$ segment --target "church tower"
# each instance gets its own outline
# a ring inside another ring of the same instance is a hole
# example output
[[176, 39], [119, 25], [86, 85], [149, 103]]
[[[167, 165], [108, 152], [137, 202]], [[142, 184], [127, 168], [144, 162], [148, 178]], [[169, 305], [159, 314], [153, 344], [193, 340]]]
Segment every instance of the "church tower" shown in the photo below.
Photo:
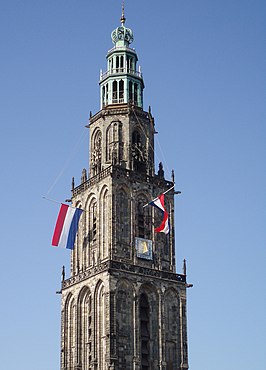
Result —
[[[80, 185], [72, 184], [72, 205], [85, 210], [80, 220], [75, 246], [71, 256], [71, 273], [69, 278], [62, 280], [61, 353], [61, 370], [188, 370], [187, 347], [186, 291], [187, 287], [185, 265], [183, 274], [176, 274], [174, 228], [174, 178], [170, 181], [165, 179], [162, 164], [159, 165], [159, 171], [155, 174], [154, 163], [154, 143], [155, 125], [151, 110], [145, 111], [143, 107], [143, 95], [144, 83], [141, 71], [137, 66], [138, 58], [135, 50], [129, 46], [133, 41], [133, 32], [125, 26], [125, 19], [123, 10], [120, 26], [113, 31], [111, 35], [114, 46], [107, 54], [107, 71], [100, 74], [100, 111], [90, 117], [88, 126], [90, 139], [89, 162], [89, 170], [83, 169]], [[155, 228], [162, 222], [162, 214], [154, 207], [145, 205], [165, 191], [165, 207], [169, 213], [170, 229], [168, 234], [156, 233]]]

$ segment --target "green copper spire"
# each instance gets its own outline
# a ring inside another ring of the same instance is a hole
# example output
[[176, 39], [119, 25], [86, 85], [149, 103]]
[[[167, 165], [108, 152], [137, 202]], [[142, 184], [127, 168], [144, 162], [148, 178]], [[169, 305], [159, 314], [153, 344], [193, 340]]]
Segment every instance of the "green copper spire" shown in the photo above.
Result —
[[124, 0], [122, 6], [121, 26], [117, 27], [110, 35], [115, 46], [110, 50], [108, 51], [107, 58], [107, 70], [105, 73], [101, 73], [100, 77], [101, 97], [101, 109], [107, 106], [122, 104], [132, 104], [142, 108], [143, 106], [143, 94], [144, 84], [140, 67], [137, 71], [137, 64], [138, 58], [135, 49], [130, 48], [130, 45], [133, 41], [133, 31], [129, 28], [125, 27], [125, 20], [126, 22], [124, 7]]
[[121, 23], [121, 26], [117, 28], [112, 32], [111, 37], [113, 42], [117, 47], [121, 47], [126, 46], [127, 48], [131, 42], [132, 44], [133, 40], [133, 33], [131, 29], [125, 27], [125, 21], [126, 21], [124, 9], [124, 2], [123, 0], [122, 7], [122, 15], [120, 19]]

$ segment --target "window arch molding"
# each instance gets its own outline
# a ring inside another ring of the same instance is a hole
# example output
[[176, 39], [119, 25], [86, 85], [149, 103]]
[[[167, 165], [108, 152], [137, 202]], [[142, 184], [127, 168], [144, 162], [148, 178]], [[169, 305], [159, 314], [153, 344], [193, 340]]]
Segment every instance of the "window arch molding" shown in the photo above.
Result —
[[66, 368], [72, 368], [74, 365], [73, 347], [75, 346], [75, 318], [76, 314], [75, 310], [76, 306], [76, 301], [72, 293], [69, 293], [66, 299], [64, 306], [64, 350], [63, 361]]
[[101, 171], [102, 167], [102, 132], [98, 126], [97, 128], [95, 128], [91, 136], [90, 159], [90, 165], [91, 163], [90, 170], [92, 176], [93, 176], [97, 174]]
[[159, 362], [159, 307], [159, 295], [160, 289], [155, 287], [153, 283], [143, 283], [138, 292], [138, 297], [139, 327], [139, 344], [140, 352], [142, 356], [141, 360], [142, 364], [142, 369], [149, 370], [154, 368], [158, 368]]
[[100, 199], [99, 204], [99, 208], [100, 230], [100, 258], [103, 259], [108, 257], [108, 249], [110, 237], [110, 216], [109, 195], [109, 191], [108, 186], [105, 185], [101, 188], [99, 198]]
[[98, 207], [99, 207], [98, 203], [98, 199], [94, 193], [92, 193], [87, 199], [85, 204], [86, 216], [86, 232], [87, 244], [90, 246], [97, 240], [98, 236], [98, 216], [99, 212]]
[[92, 294], [88, 286], [84, 286], [80, 291], [77, 300], [77, 353], [78, 363], [85, 365], [87, 359], [90, 363], [92, 360], [92, 352], [93, 330], [93, 323], [92, 300]]
[[96, 349], [95, 347], [97, 361], [98, 363], [99, 369], [104, 369], [106, 349], [105, 336], [106, 327], [105, 318], [106, 303], [105, 299], [105, 288], [104, 284], [101, 279], [97, 282], [94, 294], [94, 303], [95, 323], [94, 328], [95, 326], [95, 343], [99, 343]]
[[117, 222], [116, 231], [116, 238], [118, 243], [124, 246], [123, 258], [130, 258], [131, 250], [128, 248], [130, 244], [131, 238], [131, 196], [129, 188], [124, 184], [122, 184], [116, 188], [116, 218]]
[[102, 132], [100, 128], [98, 127], [94, 128], [94, 129], [91, 135], [91, 139], [92, 149], [96, 148], [95, 147], [96, 141], [98, 137], [102, 138]]
[[117, 162], [121, 159], [122, 154], [120, 149], [122, 132], [122, 122], [118, 120], [115, 121], [112, 121], [109, 125], [106, 130], [105, 136], [106, 140], [106, 154], [105, 152], [106, 161], [109, 162], [113, 161], [114, 157], [116, 157]]

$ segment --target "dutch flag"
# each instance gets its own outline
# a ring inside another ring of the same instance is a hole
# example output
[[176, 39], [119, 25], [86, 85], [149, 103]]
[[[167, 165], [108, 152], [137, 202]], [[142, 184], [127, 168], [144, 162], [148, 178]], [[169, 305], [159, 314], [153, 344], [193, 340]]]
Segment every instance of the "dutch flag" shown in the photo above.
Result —
[[154, 200], [149, 203], [149, 204], [158, 208], [163, 214], [163, 220], [161, 224], [158, 228], [155, 229], [156, 232], [161, 232], [167, 234], [169, 233], [170, 229], [169, 217], [168, 213], [165, 208], [164, 203], [164, 194], [161, 194]]
[[80, 217], [83, 211], [82, 209], [71, 207], [65, 204], [62, 204], [60, 209], [56, 223], [52, 240], [52, 245], [61, 247], [73, 250]]

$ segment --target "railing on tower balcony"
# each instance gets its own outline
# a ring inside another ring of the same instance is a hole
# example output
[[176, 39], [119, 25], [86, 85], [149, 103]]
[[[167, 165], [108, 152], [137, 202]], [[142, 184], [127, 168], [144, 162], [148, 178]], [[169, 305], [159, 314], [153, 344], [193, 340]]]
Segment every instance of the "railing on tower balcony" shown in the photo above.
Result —
[[142, 73], [138, 71], [133, 70], [126, 67], [122, 68], [114, 68], [109, 71], [107, 71], [103, 73], [101, 73], [100, 78], [101, 81], [109, 76], [111, 76], [117, 74], [129, 74], [135, 76], [139, 78], [142, 78]]

